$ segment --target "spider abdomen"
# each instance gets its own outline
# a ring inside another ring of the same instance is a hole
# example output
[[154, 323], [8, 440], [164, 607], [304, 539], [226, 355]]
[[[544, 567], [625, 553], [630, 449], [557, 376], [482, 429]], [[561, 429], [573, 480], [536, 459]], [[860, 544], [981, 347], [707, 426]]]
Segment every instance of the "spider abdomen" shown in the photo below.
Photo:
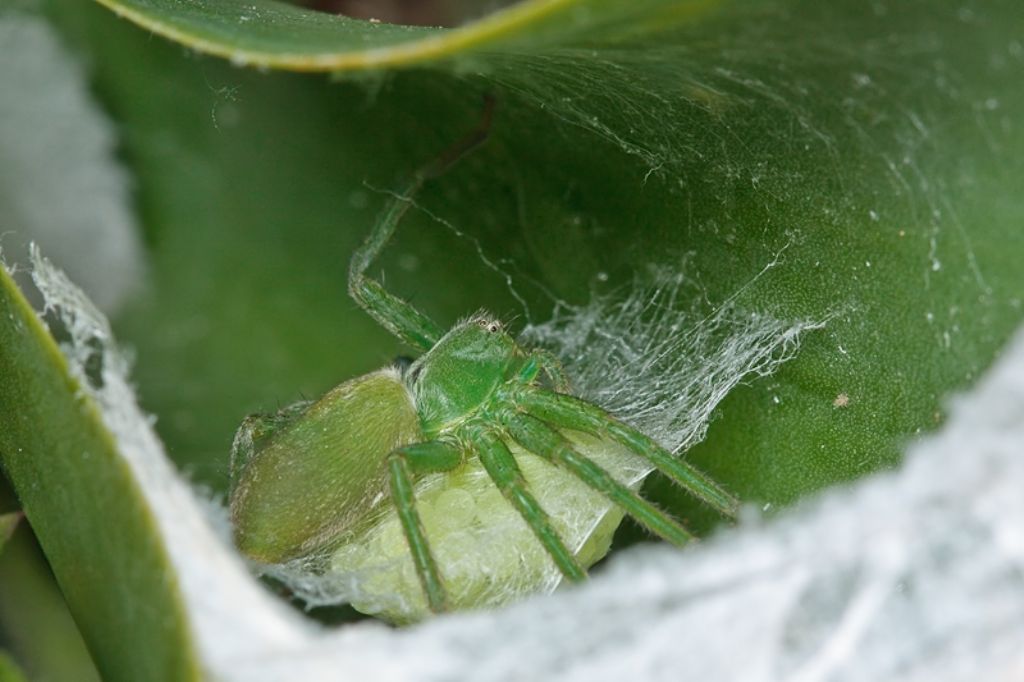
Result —
[[277, 563], [312, 553], [357, 527], [382, 497], [387, 485], [383, 463], [393, 449], [422, 439], [418, 417], [410, 395], [396, 372], [389, 368], [347, 381], [297, 411], [283, 425], [273, 417], [250, 417], [250, 431], [269, 421], [271, 434], [257, 440], [236, 437], [235, 459], [241, 459], [233, 487], [230, 508], [236, 544], [248, 556], [262, 563]]

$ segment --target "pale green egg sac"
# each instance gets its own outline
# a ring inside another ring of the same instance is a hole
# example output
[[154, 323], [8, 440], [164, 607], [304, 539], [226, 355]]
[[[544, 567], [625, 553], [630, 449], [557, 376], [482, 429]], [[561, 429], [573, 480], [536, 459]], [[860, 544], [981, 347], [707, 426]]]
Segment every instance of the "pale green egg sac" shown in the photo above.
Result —
[[[561, 573], [520, 514], [507, 502], [477, 459], [471, 459], [456, 471], [425, 476], [416, 486], [417, 507], [446, 585], [452, 609], [494, 607], [512, 602], [530, 594], [551, 592], [564, 581]], [[346, 591], [355, 609], [396, 623], [409, 623], [430, 615], [395, 508], [387, 508], [366, 531], [340, 545], [331, 555], [324, 584]], [[608, 554], [613, 534], [623, 518], [623, 512], [580, 479], [515, 445], [512, 449], [532, 492], [551, 518], [554, 526], [584, 568], [588, 568]], [[647, 463], [620, 445], [578, 432], [566, 432], [578, 451], [603, 467], [624, 484], [636, 489], [651, 468]]]

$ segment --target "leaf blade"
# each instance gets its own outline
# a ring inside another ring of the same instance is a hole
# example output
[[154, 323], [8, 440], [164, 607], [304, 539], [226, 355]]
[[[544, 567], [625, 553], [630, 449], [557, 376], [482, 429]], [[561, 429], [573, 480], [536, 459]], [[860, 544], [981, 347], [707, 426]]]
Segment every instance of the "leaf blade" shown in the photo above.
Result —
[[192, 48], [242, 64], [299, 71], [335, 71], [396, 68], [442, 59], [498, 43], [520, 40], [531, 31], [565, 17], [569, 10], [587, 4], [579, 0], [529, 0], [521, 2], [459, 28], [447, 29], [393, 25], [316, 12], [273, 0], [229, 0], [217, 3], [169, 3], [158, 0], [97, 0], [102, 4], [122, 16], [158, 34]]
[[[199, 672], [175, 580], [149, 510], [131, 474], [99, 416], [95, 405], [82, 395], [57, 346], [4, 267], [0, 269], [0, 376], [11, 389], [0, 392], [0, 459], [41, 543], [101, 672], [106, 679], [199, 679]], [[131, 632], [132, 646], [122, 646], [126, 632]]]

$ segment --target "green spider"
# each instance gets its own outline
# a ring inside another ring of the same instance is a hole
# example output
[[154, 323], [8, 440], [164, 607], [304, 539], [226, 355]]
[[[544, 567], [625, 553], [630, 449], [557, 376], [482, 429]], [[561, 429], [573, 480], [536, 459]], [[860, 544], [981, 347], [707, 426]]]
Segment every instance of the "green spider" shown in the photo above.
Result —
[[522, 348], [497, 320], [483, 312], [460, 322], [445, 334], [432, 320], [364, 274], [387, 244], [418, 189], [487, 137], [489, 110], [482, 125], [437, 161], [418, 172], [403, 193], [397, 193], [350, 264], [349, 294], [373, 319], [423, 355], [404, 368], [391, 367], [344, 382], [314, 402], [299, 403], [275, 415], [247, 417], [237, 433], [232, 459], [231, 515], [236, 544], [245, 555], [263, 565], [313, 561], [320, 573], [342, 573], [357, 583], [355, 607], [396, 622], [412, 622], [432, 613], [503, 603], [521, 594], [585, 580], [586, 569], [607, 553], [612, 535], [625, 512], [660, 538], [682, 547], [693, 538], [686, 528], [635, 492], [645, 473], [652, 467], [723, 514], [734, 517], [738, 502], [710, 479], [644, 435], [593, 404], [572, 396], [560, 362], [546, 351]]

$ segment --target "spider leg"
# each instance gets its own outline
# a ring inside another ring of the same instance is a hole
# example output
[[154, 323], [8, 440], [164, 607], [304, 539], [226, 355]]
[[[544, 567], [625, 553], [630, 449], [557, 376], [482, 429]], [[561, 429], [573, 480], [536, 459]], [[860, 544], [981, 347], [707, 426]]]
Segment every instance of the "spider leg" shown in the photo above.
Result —
[[434, 322], [410, 304], [386, 290], [381, 283], [365, 275], [366, 270], [382, 251], [393, 234], [396, 227], [410, 206], [414, 195], [423, 184], [424, 176], [418, 172], [405, 189], [391, 199], [363, 244], [353, 255], [350, 263], [348, 283], [348, 293], [363, 310], [394, 335], [418, 350], [427, 351], [441, 338], [443, 332]]
[[585, 572], [552, 525], [548, 516], [531, 493], [515, 459], [505, 443], [489, 429], [473, 428], [469, 436], [486, 471], [504, 496], [517, 510], [529, 526], [563, 575], [572, 582], [581, 582], [587, 577]]
[[556, 392], [565, 393], [570, 390], [570, 383], [560, 360], [552, 353], [542, 350], [531, 350], [525, 357], [523, 362], [518, 371], [517, 382], [526, 385], [533, 384], [541, 374], [545, 374]]
[[246, 416], [236, 431], [232, 444], [229, 464], [230, 488], [232, 492], [240, 479], [243, 471], [248, 463], [258, 450], [257, 443], [265, 439], [278, 429], [286, 425], [299, 416], [312, 403], [309, 401], [300, 401], [284, 408], [273, 414], [254, 414]]
[[575, 450], [562, 435], [538, 419], [527, 414], [509, 411], [503, 416], [502, 420], [512, 438], [527, 450], [548, 459], [572, 472], [584, 482], [599, 492], [659, 537], [680, 546], [687, 544], [693, 537], [683, 526], [632, 490], [616, 480], [603, 468]]
[[682, 460], [678, 459], [641, 432], [619, 421], [597, 406], [569, 395], [555, 393], [537, 388], [525, 388], [516, 392], [514, 402], [519, 408], [547, 423], [556, 427], [577, 430], [608, 437], [648, 460], [657, 469], [683, 488], [726, 516], [735, 517], [739, 506], [738, 501], [709, 477]]
[[354, 253], [350, 262], [348, 285], [349, 294], [363, 310], [390, 332], [418, 350], [427, 351], [442, 337], [443, 331], [429, 318], [407, 302], [387, 291], [380, 282], [365, 275], [366, 271], [387, 245], [397, 226], [412, 204], [413, 198], [426, 181], [441, 174], [462, 157], [486, 140], [493, 114], [494, 98], [486, 97], [481, 121], [476, 127], [437, 158], [416, 172], [403, 190], [394, 194], [360, 248]]
[[533, 359], [535, 359], [541, 371], [545, 373], [550, 381], [555, 391], [559, 393], [567, 393], [570, 389], [570, 383], [568, 377], [560, 360], [552, 353], [546, 350], [534, 349], [530, 354]]
[[462, 453], [456, 448], [438, 440], [405, 446], [392, 451], [387, 458], [391, 495], [412, 556], [415, 568], [431, 611], [439, 614], [447, 609], [447, 595], [435, 560], [431, 552], [422, 521], [416, 508], [414, 488], [414, 474], [452, 470], [462, 462]]

